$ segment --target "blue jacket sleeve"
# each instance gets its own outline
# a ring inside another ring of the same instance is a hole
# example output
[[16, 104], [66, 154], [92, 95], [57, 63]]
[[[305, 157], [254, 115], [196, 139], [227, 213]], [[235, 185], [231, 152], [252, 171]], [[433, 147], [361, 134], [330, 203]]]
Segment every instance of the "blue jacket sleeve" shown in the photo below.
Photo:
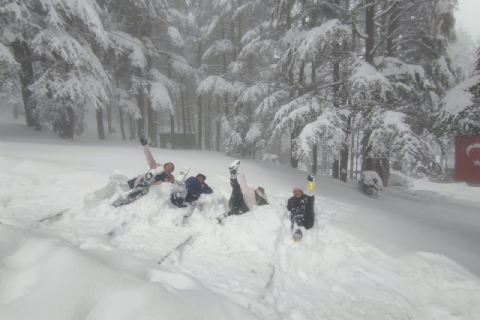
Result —
[[208, 194], [212, 194], [213, 192], [213, 191], [205, 182], [205, 185], [203, 189], [203, 193]]
[[188, 188], [188, 193], [193, 196], [199, 198], [202, 192], [202, 191], [200, 183], [195, 177], [191, 177], [186, 180], [187, 190]]

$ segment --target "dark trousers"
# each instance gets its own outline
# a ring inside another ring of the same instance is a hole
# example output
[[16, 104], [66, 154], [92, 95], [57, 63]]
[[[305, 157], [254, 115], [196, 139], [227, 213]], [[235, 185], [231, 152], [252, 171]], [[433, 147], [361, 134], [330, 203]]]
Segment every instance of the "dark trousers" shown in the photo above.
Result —
[[294, 223], [298, 226], [302, 226], [306, 229], [312, 228], [314, 224], [314, 208], [315, 196], [311, 196], [305, 195], [307, 200], [305, 206], [304, 210], [300, 207], [292, 212], [290, 218], [292, 222], [292, 229]]
[[229, 204], [231, 209], [227, 214], [227, 216], [233, 215], [237, 215], [245, 213], [249, 211], [249, 210], [245, 203], [243, 199], [243, 194], [237, 179], [236, 178], [234, 179], [230, 179], [230, 183], [232, 187], [232, 191], [231, 196], [229, 200]]
[[[153, 179], [153, 175], [148, 174], [141, 178], [137, 186], [118, 199], [112, 203], [113, 206], [117, 207], [131, 203], [137, 200], [145, 195], [149, 192], [149, 188], [151, 183]], [[132, 180], [134, 184], [135, 179], [128, 181], [129, 185]]]
[[307, 203], [306, 208], [304, 221], [304, 225], [305, 229], [309, 229], [313, 227], [314, 223], [314, 217], [315, 215], [314, 210], [315, 196], [307, 196]]

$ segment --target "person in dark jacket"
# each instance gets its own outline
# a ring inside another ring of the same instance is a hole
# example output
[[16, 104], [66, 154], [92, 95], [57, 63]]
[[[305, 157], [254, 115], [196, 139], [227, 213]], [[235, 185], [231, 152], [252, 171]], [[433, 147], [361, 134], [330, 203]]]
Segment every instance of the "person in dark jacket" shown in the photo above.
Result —
[[293, 188], [293, 192], [294, 196], [289, 199], [287, 203], [287, 209], [290, 213], [290, 218], [292, 223], [292, 227], [293, 238], [296, 240], [300, 240], [302, 237], [302, 233], [299, 227], [303, 227], [308, 230], [313, 227], [314, 223], [314, 207], [315, 197], [313, 193], [315, 177], [313, 175], [309, 175], [308, 178], [309, 183], [308, 194], [304, 194], [302, 187], [297, 186]]
[[206, 176], [200, 173], [195, 177], [191, 176], [186, 181], [186, 185], [188, 193], [186, 197], [185, 202], [191, 203], [198, 200], [198, 199], [201, 195], [202, 194], [212, 194], [213, 190], [209, 187], [207, 183], [205, 183], [206, 177]]
[[236, 160], [229, 166], [230, 176], [230, 183], [232, 187], [232, 192], [229, 201], [230, 211], [217, 218], [218, 222], [221, 223], [227, 216], [244, 214], [252, 209], [254, 205], [262, 206], [263, 205], [268, 205], [267, 197], [263, 188], [259, 187], [255, 190], [251, 188], [247, 185], [245, 176], [243, 173], [237, 177], [237, 170], [240, 163], [240, 160]]

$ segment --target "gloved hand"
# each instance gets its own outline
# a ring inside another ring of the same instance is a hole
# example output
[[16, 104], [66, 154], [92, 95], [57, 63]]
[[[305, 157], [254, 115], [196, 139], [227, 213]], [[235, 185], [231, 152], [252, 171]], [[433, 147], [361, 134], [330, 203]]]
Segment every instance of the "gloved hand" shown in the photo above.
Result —
[[141, 139], [140, 137], [140, 142], [143, 146], [147, 145], [148, 141], [147, 139], [142, 137]]
[[314, 182], [315, 180], [315, 175], [311, 174], [310, 174], [307, 179], [308, 179], [309, 182]]

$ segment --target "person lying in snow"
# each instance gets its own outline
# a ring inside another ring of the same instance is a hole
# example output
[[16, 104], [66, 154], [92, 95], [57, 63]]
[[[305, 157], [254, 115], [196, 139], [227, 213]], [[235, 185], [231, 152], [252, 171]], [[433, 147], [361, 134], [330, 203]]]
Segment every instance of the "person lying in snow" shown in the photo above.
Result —
[[201, 194], [212, 194], [213, 190], [209, 187], [207, 183], [206, 182], [205, 184], [206, 176], [200, 173], [195, 177], [191, 176], [186, 181], [186, 185], [188, 193], [187, 194], [185, 200], [185, 202], [190, 203], [197, 201]]
[[189, 172], [189, 168], [190, 167], [186, 166], [181, 169], [181, 170], [175, 181], [175, 185], [172, 191], [170, 201], [176, 206], [182, 208], [188, 206], [184, 204], [186, 198], [188, 194], [188, 190], [186, 184], [185, 178]]
[[302, 237], [302, 232], [299, 227], [304, 227], [305, 229], [309, 229], [313, 227], [314, 221], [314, 207], [315, 197], [313, 193], [315, 186], [315, 175], [308, 175], [308, 188], [307, 194], [304, 194], [302, 187], [298, 186], [293, 188], [293, 192], [294, 196], [289, 199], [287, 203], [287, 209], [290, 213], [290, 217], [292, 224], [291, 226], [294, 240], [299, 241]]
[[[144, 153], [148, 164], [150, 168], [150, 171], [161, 167], [160, 173], [155, 175], [154, 179], [151, 179], [151, 184], [159, 184], [165, 182], [170, 183], [174, 183], [175, 179], [172, 174], [175, 168], [173, 163], [168, 162], [163, 165], [156, 162], [147, 144], [148, 140], [144, 138], [140, 138], [140, 143], [142, 144]], [[139, 175], [138, 177], [130, 180], [128, 182], [130, 189], [136, 188], [139, 184], [141, 180], [145, 175]]]
[[[202, 210], [202, 206], [198, 199], [203, 194], [210, 194], [214, 192], [205, 182], [206, 176], [200, 173], [195, 177], [191, 176], [186, 180], [184, 184], [178, 182], [171, 195], [171, 202], [175, 205], [180, 208], [187, 207], [187, 203], [191, 205], [189, 210], [183, 215], [182, 225], [187, 224], [189, 220], [195, 209]], [[184, 177], [188, 174], [188, 167], [184, 167], [177, 178], [177, 181], [183, 181]]]
[[137, 200], [148, 193], [151, 185], [154, 181], [157, 176], [162, 174], [166, 170], [161, 166], [160, 166], [152, 170], [151, 170], [144, 175], [142, 175], [135, 187], [112, 203], [113, 206], [116, 207], [129, 204]]
[[237, 180], [237, 170], [241, 160], [236, 160], [229, 166], [230, 176], [230, 183], [232, 187], [232, 192], [229, 201], [230, 211], [217, 218], [219, 223], [228, 216], [235, 215], [239, 215], [250, 211], [254, 205], [268, 205], [267, 197], [263, 188], [259, 187], [255, 190], [247, 186], [245, 175], [240, 173]]

